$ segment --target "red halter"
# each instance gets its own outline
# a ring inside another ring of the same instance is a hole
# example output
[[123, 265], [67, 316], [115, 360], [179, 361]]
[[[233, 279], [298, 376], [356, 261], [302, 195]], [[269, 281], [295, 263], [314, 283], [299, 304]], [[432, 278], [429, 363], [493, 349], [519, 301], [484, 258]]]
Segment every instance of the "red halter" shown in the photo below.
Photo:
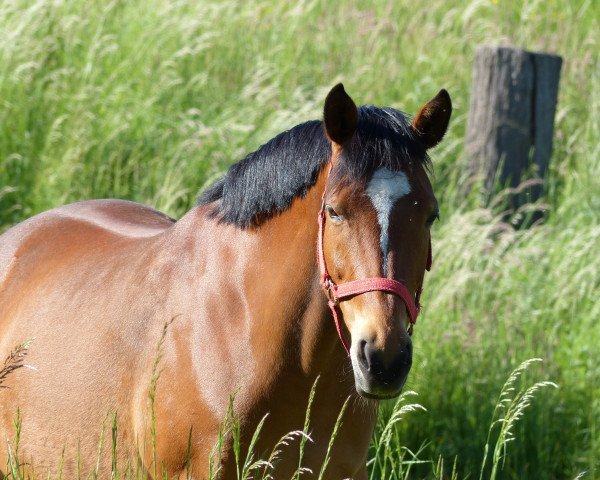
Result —
[[[405, 304], [410, 320], [408, 332], [412, 337], [413, 329], [420, 311], [420, 298], [422, 287], [418, 289], [414, 299], [409, 290], [404, 283], [393, 279], [380, 277], [361, 279], [338, 285], [333, 281], [327, 269], [324, 252], [325, 204], [325, 193], [323, 193], [323, 201], [318, 217], [318, 226], [317, 255], [320, 272], [320, 283], [327, 293], [329, 307], [332, 313], [338, 335], [348, 355], [350, 354], [349, 347], [341, 329], [337, 308], [339, 301], [364, 293], [374, 291], [383, 291], [397, 295]], [[430, 238], [426, 270], [430, 270], [432, 262], [431, 240]]]

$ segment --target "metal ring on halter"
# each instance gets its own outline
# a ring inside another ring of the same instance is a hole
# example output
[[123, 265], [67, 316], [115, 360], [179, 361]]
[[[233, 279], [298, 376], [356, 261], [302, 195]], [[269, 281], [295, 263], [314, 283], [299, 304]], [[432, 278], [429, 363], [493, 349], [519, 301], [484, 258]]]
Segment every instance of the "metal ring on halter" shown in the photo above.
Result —
[[336, 296], [335, 291], [335, 285], [331, 279], [328, 279], [325, 287], [326, 289], [326, 294], [331, 305], [336, 305], [340, 302]]

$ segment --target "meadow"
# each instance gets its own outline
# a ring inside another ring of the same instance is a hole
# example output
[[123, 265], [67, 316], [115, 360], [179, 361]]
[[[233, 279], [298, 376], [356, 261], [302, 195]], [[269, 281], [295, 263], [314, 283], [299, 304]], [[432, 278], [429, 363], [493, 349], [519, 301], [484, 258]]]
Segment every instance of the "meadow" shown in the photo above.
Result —
[[[600, 478], [600, 33], [600, 1], [475, 0], [414, 2], [372, 0], [327, 2], [320, 0], [271, 1], [143, 0], [15, 0], [0, 3], [0, 232], [42, 210], [84, 199], [114, 197], [146, 203], [177, 217], [193, 206], [198, 194], [233, 163], [281, 131], [308, 119], [320, 118], [323, 98], [339, 80], [358, 103], [394, 106], [412, 114], [443, 87], [453, 96], [454, 114], [445, 141], [432, 153], [434, 186], [442, 216], [433, 231], [434, 268], [427, 276], [423, 311], [415, 336], [415, 362], [406, 388], [416, 391], [395, 408], [393, 402], [382, 407], [381, 422], [372, 447], [371, 478], [482, 478], [533, 479]], [[528, 229], [516, 228], [524, 212], [506, 218], [501, 195], [485, 205], [477, 183], [465, 194], [468, 158], [464, 146], [474, 48], [486, 42], [560, 54], [564, 59], [556, 118], [553, 157], [545, 183], [545, 196], [535, 205], [546, 214]], [[510, 410], [510, 398], [540, 381], [558, 385], [540, 384], [525, 411]], [[531, 357], [544, 359], [527, 366], [502, 398], [503, 385], [514, 369]], [[505, 448], [493, 462], [495, 441], [504, 434]], [[504, 431], [511, 413], [516, 415], [509, 432]], [[406, 402], [422, 406], [402, 409]]]

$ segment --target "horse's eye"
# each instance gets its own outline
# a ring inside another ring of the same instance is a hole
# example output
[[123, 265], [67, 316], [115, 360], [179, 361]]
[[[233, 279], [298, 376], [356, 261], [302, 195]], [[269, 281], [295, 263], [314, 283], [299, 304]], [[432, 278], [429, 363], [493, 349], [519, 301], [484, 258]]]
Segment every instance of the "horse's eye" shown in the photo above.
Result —
[[427, 226], [431, 226], [435, 221], [435, 220], [439, 220], [439, 211], [437, 210], [430, 215], [427, 221]]
[[343, 219], [330, 205], [327, 205], [326, 208], [328, 215], [333, 222], [338, 223], [342, 223]]

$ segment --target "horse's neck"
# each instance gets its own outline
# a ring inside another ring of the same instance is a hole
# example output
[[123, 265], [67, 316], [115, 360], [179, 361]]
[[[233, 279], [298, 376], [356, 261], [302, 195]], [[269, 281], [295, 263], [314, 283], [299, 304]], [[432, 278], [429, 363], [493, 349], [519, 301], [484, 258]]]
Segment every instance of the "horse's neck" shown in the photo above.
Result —
[[[319, 284], [319, 275], [316, 257], [316, 245], [318, 229], [317, 217], [321, 204], [321, 197], [325, 186], [326, 174], [322, 173], [315, 184], [304, 197], [295, 199], [289, 209], [264, 222], [260, 227], [243, 230], [230, 226], [215, 226], [212, 221], [209, 234], [216, 242], [217, 255], [227, 255], [228, 275], [235, 275], [237, 298], [232, 301], [240, 305], [240, 313], [249, 323], [247, 340], [258, 369], [275, 373], [286, 368], [285, 361], [307, 373], [320, 373], [331, 366], [326, 364], [333, 351], [344, 357], [327, 306], [325, 296]], [[206, 226], [193, 228], [206, 230]], [[235, 265], [234, 273], [229, 265]]]
[[253, 343], [263, 360], [288, 358], [293, 365], [308, 373], [320, 373], [331, 366], [327, 364], [339, 340], [329, 316], [325, 296], [319, 284], [319, 273], [316, 258], [316, 246], [318, 230], [317, 216], [321, 206], [321, 198], [326, 179], [323, 173], [304, 198], [295, 200], [289, 209], [265, 223], [256, 230], [258, 241], [251, 254], [252, 260], [246, 272], [261, 286], [253, 291], [263, 313], [255, 318], [252, 330]]
[[[317, 218], [321, 205], [321, 197], [325, 184], [325, 175], [321, 174], [315, 186], [310, 189], [304, 198], [295, 200], [290, 208], [254, 229], [243, 230], [230, 225], [219, 225], [205, 216], [210, 208], [202, 207], [191, 213], [191, 224], [183, 227], [183, 238], [191, 239], [194, 262], [202, 264], [203, 273], [200, 277], [209, 277], [212, 285], [219, 285], [219, 301], [226, 304], [224, 316], [210, 319], [215, 330], [223, 329], [219, 346], [224, 356], [235, 364], [229, 371], [230, 378], [220, 382], [226, 386], [224, 409], [232, 388], [237, 392], [238, 409], [252, 417], [251, 412], [269, 411], [275, 437], [266, 439], [269, 449], [285, 432], [302, 426], [306, 413], [306, 403], [317, 374], [320, 378], [315, 398], [314, 421], [329, 433], [347, 396], [355, 391], [348, 358], [339, 339], [320, 284], [316, 253], [318, 230]], [[367, 446], [377, 405], [370, 402], [368, 410], [352, 408], [353, 415], [359, 411], [358, 422], [347, 422], [362, 431], [352, 433], [354, 441], [366, 432]], [[201, 283], [197, 287], [204, 290], [202, 298], [206, 299], [206, 285]]]
[[[296, 201], [288, 211], [276, 218], [265, 232], [267, 237], [264, 261], [273, 267], [267, 273], [269, 285], [267, 289], [276, 292], [268, 301], [276, 307], [271, 310], [273, 315], [269, 321], [278, 323], [283, 330], [282, 335], [283, 348], [295, 349], [298, 353], [297, 362], [306, 373], [313, 372], [323, 373], [323, 369], [327, 369], [331, 358], [337, 353], [345, 357], [327, 307], [325, 295], [319, 284], [319, 274], [316, 252], [318, 229], [317, 217], [321, 206], [321, 197], [325, 181], [321, 178], [304, 199]], [[273, 328], [266, 324], [264, 328]]]

